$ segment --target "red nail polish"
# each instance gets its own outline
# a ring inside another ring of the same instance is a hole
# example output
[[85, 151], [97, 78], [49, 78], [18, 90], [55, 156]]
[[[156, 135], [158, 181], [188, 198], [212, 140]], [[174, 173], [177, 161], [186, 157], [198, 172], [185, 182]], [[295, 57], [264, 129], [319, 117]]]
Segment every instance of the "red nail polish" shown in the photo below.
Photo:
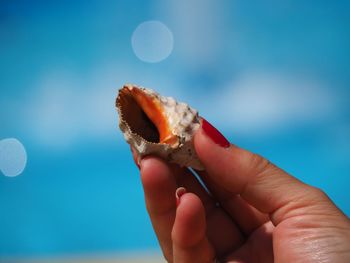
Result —
[[213, 126], [207, 121], [203, 118], [202, 121], [202, 128], [207, 135], [213, 142], [222, 147], [227, 148], [231, 145], [230, 144], [228, 140]]
[[182, 187], [181, 187], [177, 188], [177, 189], [175, 193], [176, 199], [176, 206], [178, 207], [180, 203], [181, 196], [185, 194], [187, 192], [186, 188]]

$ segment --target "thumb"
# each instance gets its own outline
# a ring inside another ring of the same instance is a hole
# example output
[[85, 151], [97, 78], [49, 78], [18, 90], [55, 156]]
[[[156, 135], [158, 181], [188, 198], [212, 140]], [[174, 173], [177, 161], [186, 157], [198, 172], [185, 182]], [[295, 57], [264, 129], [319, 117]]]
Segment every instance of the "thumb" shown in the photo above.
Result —
[[200, 130], [195, 135], [194, 142], [196, 151], [199, 158], [203, 164], [210, 179], [222, 189], [234, 195], [238, 194], [250, 204], [262, 212], [269, 214], [272, 222], [276, 225], [289, 217], [296, 216], [300, 213], [317, 213], [321, 204], [322, 211], [326, 211], [333, 210], [336, 215], [342, 214], [332, 203], [326, 195], [320, 190], [305, 184], [288, 174], [262, 157], [240, 148], [229, 143], [220, 132], [203, 118]]

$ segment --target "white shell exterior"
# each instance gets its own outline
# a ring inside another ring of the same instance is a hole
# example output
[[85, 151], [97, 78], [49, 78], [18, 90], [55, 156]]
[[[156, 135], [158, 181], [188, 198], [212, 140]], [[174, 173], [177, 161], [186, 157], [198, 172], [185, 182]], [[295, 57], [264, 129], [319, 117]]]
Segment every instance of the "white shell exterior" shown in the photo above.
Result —
[[119, 115], [119, 126], [123, 134], [125, 139], [137, 152], [140, 160], [143, 156], [150, 155], [156, 155], [170, 162], [179, 164], [181, 166], [191, 167], [198, 170], [203, 170], [204, 168], [196, 154], [193, 143], [193, 138], [194, 134], [200, 126], [200, 119], [197, 111], [185, 103], [178, 102], [171, 97], [165, 97], [150, 89], [134, 86], [136, 85], [124, 85], [129, 89], [137, 88], [142, 90], [147, 94], [159, 100], [164, 108], [172, 133], [178, 137], [179, 144], [175, 145], [160, 143], [154, 143], [147, 141], [137, 134], [132, 132], [127, 122], [123, 118], [119, 105], [117, 103], [117, 108]]

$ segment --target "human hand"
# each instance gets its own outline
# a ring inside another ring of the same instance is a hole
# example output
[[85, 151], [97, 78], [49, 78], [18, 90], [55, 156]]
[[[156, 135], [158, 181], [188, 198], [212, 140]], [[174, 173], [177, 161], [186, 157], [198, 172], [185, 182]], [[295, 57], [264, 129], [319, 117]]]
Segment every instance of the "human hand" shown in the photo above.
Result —
[[188, 169], [169, 164], [155, 157], [146, 157], [141, 161], [140, 168], [147, 209], [164, 255], [168, 262], [185, 263], [202, 263], [219, 261], [224, 262], [350, 262], [350, 221], [332, 202], [322, 191], [301, 182], [260, 156], [232, 145], [213, 127], [203, 119], [201, 129], [196, 133], [194, 141], [197, 155], [205, 167], [205, 172], [197, 172], [211, 193], [209, 194]]

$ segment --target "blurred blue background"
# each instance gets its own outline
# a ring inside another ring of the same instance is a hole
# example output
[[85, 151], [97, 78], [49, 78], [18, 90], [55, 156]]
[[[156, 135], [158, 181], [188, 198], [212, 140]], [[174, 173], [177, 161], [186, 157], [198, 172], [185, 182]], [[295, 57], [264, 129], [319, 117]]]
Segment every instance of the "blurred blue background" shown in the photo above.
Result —
[[[350, 163], [350, 50], [350, 5], [348, 1], [228, 1], [201, 0], [106, 1], [92, 0], [84, 1], [2, 0], [0, 6], [0, 139], [17, 138], [24, 146], [27, 153], [27, 164], [22, 174], [16, 177], [7, 177], [0, 174], [0, 258], [48, 256], [71, 254], [129, 252], [157, 249], [157, 242], [145, 210], [141, 184], [127, 145], [117, 127], [118, 117], [115, 111], [114, 102], [118, 88], [125, 83], [133, 83], [154, 89], [163, 94], [189, 103], [218, 128], [234, 143], [265, 156], [303, 181], [323, 189], [346, 214], [350, 215], [349, 179]], [[138, 26], [145, 21], [159, 21], [151, 31], [137, 33]]]

